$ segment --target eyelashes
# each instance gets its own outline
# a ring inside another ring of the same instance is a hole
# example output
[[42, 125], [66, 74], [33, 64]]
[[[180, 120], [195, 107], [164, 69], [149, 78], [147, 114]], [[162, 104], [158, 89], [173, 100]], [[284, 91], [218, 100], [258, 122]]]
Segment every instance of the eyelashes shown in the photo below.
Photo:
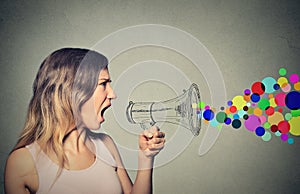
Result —
[[105, 88], [107, 85], [107, 83], [111, 83], [113, 81], [109, 79], [107, 80], [106, 80], [100, 83], [98, 83], [98, 85], [103, 86]]

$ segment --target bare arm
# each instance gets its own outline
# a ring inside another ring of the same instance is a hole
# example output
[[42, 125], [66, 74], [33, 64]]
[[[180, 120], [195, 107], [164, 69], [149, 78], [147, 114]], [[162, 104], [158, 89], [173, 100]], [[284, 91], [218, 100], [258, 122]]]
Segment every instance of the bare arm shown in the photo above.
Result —
[[139, 139], [139, 146], [140, 148], [138, 156], [138, 169], [136, 179], [133, 185], [131, 181], [126, 170], [123, 165], [120, 155], [112, 139], [107, 142], [107, 146], [114, 156], [116, 160], [118, 166], [117, 173], [121, 183], [122, 187], [124, 193], [127, 194], [131, 193], [132, 194], [136, 193], [141, 194], [148, 194], [152, 193], [152, 182], [153, 166], [154, 158], [164, 146], [165, 141], [163, 132], [159, 132], [156, 127], [153, 127], [147, 130], [140, 134]]
[[34, 162], [29, 152], [26, 148], [20, 148], [20, 149], [13, 151], [9, 156], [6, 163], [5, 172], [5, 193], [8, 194], [23, 194], [34, 193], [36, 190], [38, 186], [38, 180]]

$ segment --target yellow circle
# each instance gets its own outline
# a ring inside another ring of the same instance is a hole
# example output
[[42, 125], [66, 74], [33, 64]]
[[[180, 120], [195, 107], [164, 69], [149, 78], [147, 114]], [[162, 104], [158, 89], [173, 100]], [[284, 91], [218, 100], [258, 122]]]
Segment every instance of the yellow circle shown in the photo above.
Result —
[[281, 86], [279, 87], [283, 87], [283, 85], [288, 83], [288, 82], [287, 78], [283, 77], [280, 77], [277, 81], [277, 83]]
[[275, 107], [277, 107], [277, 105], [275, 101], [275, 98], [272, 98], [268, 101], [270, 102], [270, 106]]
[[290, 125], [290, 131], [289, 131], [292, 135], [296, 136], [300, 136], [300, 116], [296, 117], [293, 117], [288, 121]]
[[243, 96], [235, 96], [232, 100], [233, 105], [236, 106], [237, 110], [242, 110], [245, 105], [246, 107], [246, 103], [248, 102], [245, 101]]

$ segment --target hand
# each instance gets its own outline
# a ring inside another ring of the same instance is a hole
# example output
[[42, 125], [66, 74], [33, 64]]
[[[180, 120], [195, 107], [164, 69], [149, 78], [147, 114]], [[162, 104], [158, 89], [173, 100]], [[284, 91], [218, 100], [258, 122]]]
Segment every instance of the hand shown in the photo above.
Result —
[[147, 130], [145, 130], [140, 134], [139, 139], [139, 146], [140, 150], [144, 153], [146, 157], [152, 158], [157, 155], [164, 146], [165, 142], [165, 135], [163, 132], [159, 131], [158, 127], [154, 126], [153, 126]]

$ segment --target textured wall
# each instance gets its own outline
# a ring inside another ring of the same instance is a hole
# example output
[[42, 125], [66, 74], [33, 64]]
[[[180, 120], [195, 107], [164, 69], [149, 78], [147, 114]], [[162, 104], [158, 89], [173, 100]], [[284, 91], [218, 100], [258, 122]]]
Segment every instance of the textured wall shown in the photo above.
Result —
[[[2, 1], [0, 7], [0, 26], [1, 48], [0, 56], [1, 74], [0, 80], [1, 90], [1, 102], [0, 106], [1, 122], [0, 143], [1, 175], [2, 175], [7, 155], [15, 143], [20, 130], [24, 123], [27, 106], [31, 95], [31, 88], [34, 77], [41, 62], [50, 52], [59, 48], [68, 46], [81, 47], [91, 47], [108, 34], [125, 27], [140, 24], [161, 24], [173, 26], [189, 33], [202, 42], [215, 58], [223, 75], [228, 98], [224, 102], [236, 95], [240, 95], [253, 82], [268, 76], [277, 76], [279, 67], [285, 66], [289, 72], [299, 73], [300, 49], [300, 3], [296, 1], [224, 1], [220, 0], [202, 1], [175, 1], [171, 0], [159, 1], [134, 0], [130, 1], [65, 1], [61, 4], [57, 1]], [[300, 139], [295, 139], [294, 145], [289, 145], [275, 138], [268, 142], [263, 142], [254, 135], [243, 129], [237, 131], [224, 127], [216, 143], [209, 153], [201, 157], [197, 155], [201, 139], [203, 134], [193, 140], [183, 153], [169, 163], [155, 169], [154, 178], [154, 193], [300, 193], [300, 162], [299, 157]], [[113, 78], [119, 76], [124, 69], [123, 64], [129, 66], [141, 60], [152, 59], [166, 60], [170, 63], [174, 64], [193, 80], [201, 82], [202, 78], [198, 78], [193, 68], [182, 64], [186, 59], [165, 49], [159, 48], [141, 48], [124, 53], [111, 64], [111, 74]], [[126, 136], [122, 130], [118, 131], [118, 126], [113, 122], [107, 122], [105, 127], [114, 129], [109, 132], [116, 139], [122, 143], [126, 143]], [[157, 90], [166, 100], [174, 94], [169, 88], [158, 84]], [[136, 90], [132, 95], [137, 99], [141, 100], [154, 94], [140, 94]], [[210, 97], [204, 90], [203, 99]], [[140, 89], [151, 87], [145, 83]], [[112, 111], [106, 115], [113, 119]], [[130, 171], [131, 176], [134, 177], [135, 171]], [[1, 177], [1, 188], [3, 185], [3, 175]]]

